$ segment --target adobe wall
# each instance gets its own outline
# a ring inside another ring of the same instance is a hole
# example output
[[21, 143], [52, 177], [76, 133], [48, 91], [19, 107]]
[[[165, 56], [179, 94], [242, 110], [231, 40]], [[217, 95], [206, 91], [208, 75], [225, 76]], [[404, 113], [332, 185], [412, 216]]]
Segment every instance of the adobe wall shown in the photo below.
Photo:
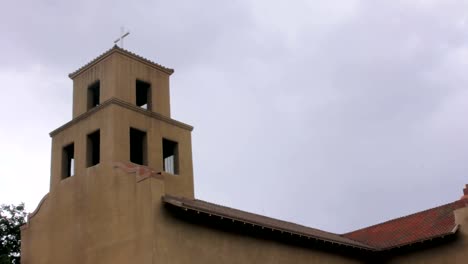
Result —
[[[52, 158], [50, 191], [22, 229], [22, 246], [21, 251], [23, 264], [108, 264], [120, 264], [137, 263], [143, 264], [170, 263], [359, 263], [355, 260], [322, 251], [231, 233], [191, 224], [173, 216], [163, 205], [161, 197], [166, 194], [194, 198], [191, 134], [192, 126], [170, 119], [169, 76], [172, 72], [119, 49], [113, 49], [70, 76], [73, 80], [73, 120], [52, 132]], [[146, 132], [147, 152], [142, 151], [153, 171], [144, 168], [135, 170], [128, 162], [130, 158], [130, 127]], [[177, 175], [155, 173], [163, 170], [163, 139], [178, 142], [178, 148], [172, 156], [178, 159]], [[151, 83], [151, 112], [136, 106], [136, 80]], [[96, 141], [88, 140], [88, 135], [98, 129], [100, 133], [99, 163], [89, 161], [90, 153], [99, 153], [92, 147]], [[88, 88], [99, 80], [99, 104], [87, 100], [93, 97]], [[70, 170], [71, 156], [64, 147], [74, 144], [73, 158], [74, 170]]]
[[52, 140], [51, 190], [55, 188], [57, 184], [61, 182], [63, 177], [62, 173], [63, 169], [62, 154], [63, 148], [69, 144], [74, 142], [75, 150], [75, 175], [85, 175], [89, 169], [86, 165], [87, 147], [86, 141], [88, 134], [99, 129], [100, 133], [100, 164], [111, 164], [115, 161], [130, 161], [129, 129], [134, 128], [146, 132], [147, 140], [148, 166], [157, 171], [163, 171], [162, 138], [178, 142], [178, 160], [179, 176], [167, 180], [166, 187], [167, 193], [192, 198], [194, 198], [192, 153], [191, 142], [191, 127], [176, 121], [142, 109], [133, 105], [125, 103], [119, 104], [108, 104], [108, 100], [91, 114], [83, 119], [76, 119], [70, 122], [53, 135]]
[[136, 80], [144, 81], [151, 84], [152, 111], [170, 117], [170, 103], [169, 80], [169, 75], [147, 64], [129, 57], [118, 51], [112, 51], [109, 55], [102, 58], [99, 62], [73, 78], [73, 119], [82, 114], [87, 112], [87, 90], [89, 86], [99, 80], [100, 82], [100, 103], [115, 97], [121, 100], [134, 104], [136, 100], [134, 87]]
[[173, 263], [177, 264], [198, 263], [227, 263], [241, 263], [245, 264], [270, 263], [307, 263], [311, 264], [316, 263], [341, 263], [361, 263], [360, 261], [333, 253], [329, 253], [312, 248], [300, 247], [273, 240], [256, 238], [248, 235], [238, 234], [231, 232], [227, 232], [210, 227], [192, 224], [181, 218], [177, 218], [168, 211], [168, 209], [163, 207], [161, 203], [155, 204], [156, 211], [155, 236], [161, 238], [155, 241], [156, 245], [156, 251], [153, 263]]
[[115, 96], [125, 101], [132, 103], [136, 101], [134, 89], [128, 89], [135, 86], [135, 81], [138, 80], [150, 83], [152, 92], [151, 94], [152, 102], [152, 111], [170, 117], [170, 99], [169, 78], [168, 74], [155, 69], [148, 65], [129, 57], [119, 53], [114, 54], [115, 66], [115, 70], [114, 74], [116, 75]]
[[[228, 233], [209, 228], [195, 226], [173, 217], [163, 205], [160, 197], [165, 193], [164, 180], [153, 174], [140, 175], [131, 171], [109, 166], [102, 166], [82, 175], [77, 175], [63, 180], [49, 194], [40, 206], [38, 212], [30, 218], [27, 226], [22, 229], [22, 264], [52, 264], [56, 263], [81, 264], [118, 264], [139, 263], [143, 264], [176, 263], [359, 263], [358, 261], [312, 249], [291, 246], [277, 242]], [[177, 177], [172, 174], [164, 177]]]
[[132, 127], [147, 132], [148, 162], [148, 166], [158, 172], [163, 171], [162, 143], [162, 139], [168, 139], [178, 143], [179, 169], [179, 175], [166, 179], [165, 189], [167, 193], [190, 198], [194, 198], [194, 188], [191, 140], [191, 130], [186, 129], [155, 118], [149, 117], [123, 107], [116, 106], [112, 107], [113, 115], [119, 121], [114, 123], [112, 138], [113, 138], [113, 161], [128, 161], [130, 158], [129, 128]]
[[50, 190], [52, 190], [61, 182], [63, 177], [62, 173], [64, 164], [62, 161], [62, 152], [64, 147], [72, 143], [74, 144], [74, 155], [75, 163], [74, 174], [79, 175], [87, 174], [91, 168], [87, 168], [86, 160], [87, 146], [87, 135], [99, 129], [101, 137], [100, 140], [100, 156], [101, 164], [97, 165], [98, 167], [102, 164], [113, 160], [113, 156], [114, 141], [111, 135], [113, 134], [115, 118], [111, 107], [105, 107], [107, 108], [101, 109], [81, 122], [77, 122], [67, 127], [52, 137], [51, 166]]
[[134, 176], [128, 174], [116, 175], [113, 168], [107, 164], [102, 164], [88, 169], [86, 173], [62, 180], [45, 198], [38, 208], [36, 213], [29, 218], [27, 225], [22, 228], [21, 264], [87, 264], [104, 263], [125, 264], [132, 263], [152, 263], [152, 244], [154, 237], [154, 220], [152, 206], [152, 190], [155, 186], [148, 184], [137, 184]]

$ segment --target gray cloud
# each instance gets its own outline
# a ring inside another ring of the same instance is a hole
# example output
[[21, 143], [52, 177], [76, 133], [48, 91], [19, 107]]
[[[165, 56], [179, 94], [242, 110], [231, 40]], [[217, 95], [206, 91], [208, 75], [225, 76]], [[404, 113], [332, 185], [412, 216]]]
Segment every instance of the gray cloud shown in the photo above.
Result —
[[[0, 31], [4, 33], [0, 45], [0, 79], [23, 88], [20, 94], [10, 94], [12, 102], [30, 94], [28, 106], [39, 109], [41, 131], [22, 131], [22, 137], [33, 136], [38, 142], [34, 150], [49, 156], [47, 133], [71, 117], [71, 82], [66, 79], [67, 74], [112, 46], [122, 23], [132, 31], [125, 47], [176, 70], [171, 83], [173, 118], [195, 125], [193, 144], [197, 196], [202, 199], [268, 215], [335, 232], [344, 232], [454, 200], [460, 196], [463, 184], [467, 183], [468, 126], [463, 117], [468, 114], [468, 79], [464, 73], [468, 63], [466, 1], [448, 1], [346, 1], [296, 2], [288, 5], [267, 1], [203, 1], [141, 2], [134, 4], [116, 1], [81, 1], [72, 5], [61, 1], [11, 2], [0, 13]], [[43, 83], [38, 90], [29, 83], [18, 84], [6, 76], [21, 69], [32, 69], [35, 64], [45, 69], [39, 73], [20, 73], [27, 78]], [[4, 115], [13, 125], [24, 126], [28, 110], [23, 107], [17, 119]], [[48, 169], [35, 172], [47, 187]], [[9, 125], [2, 129], [5, 137], [13, 135], [14, 131], [5, 132]], [[20, 184], [8, 176], [10, 185]], [[8, 89], [2, 89], [4, 95], [12, 92]]]

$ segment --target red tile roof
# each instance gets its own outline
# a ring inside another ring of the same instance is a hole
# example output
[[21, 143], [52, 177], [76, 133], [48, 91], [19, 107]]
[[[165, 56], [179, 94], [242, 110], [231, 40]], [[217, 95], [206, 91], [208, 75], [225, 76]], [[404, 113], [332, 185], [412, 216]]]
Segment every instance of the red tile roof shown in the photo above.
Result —
[[454, 234], [457, 229], [454, 216], [454, 210], [468, 206], [468, 199], [463, 199], [444, 205], [420, 212], [361, 229], [342, 235], [342, 236], [371, 246], [383, 250], [406, 245], [448, 235]]
[[362, 249], [372, 251], [383, 251], [427, 241], [438, 238], [450, 237], [456, 234], [459, 226], [455, 221], [454, 211], [468, 206], [468, 185], [466, 185], [464, 192], [464, 196], [459, 200], [430, 209], [368, 227], [343, 234], [336, 234], [272, 218], [219, 205], [196, 199], [166, 195], [162, 197], [163, 203], [171, 205], [187, 211], [195, 211], [198, 213], [203, 213], [223, 219], [229, 219], [235, 222], [241, 222], [283, 233], [283, 232], [298, 236], [344, 246]]
[[349, 246], [374, 251], [381, 251], [403, 246], [436, 238], [453, 235], [457, 232], [458, 226], [455, 222], [454, 215], [454, 210], [468, 206], [468, 199], [463, 199], [444, 205], [410, 215], [365, 228], [341, 235], [328, 232], [247, 212], [195, 199], [191, 199], [166, 195], [162, 198], [165, 203], [187, 210], [188, 209], [220, 217], [220, 219], [225, 218], [253, 224], [263, 228], [268, 228], [274, 231], [280, 231], [342, 245]]

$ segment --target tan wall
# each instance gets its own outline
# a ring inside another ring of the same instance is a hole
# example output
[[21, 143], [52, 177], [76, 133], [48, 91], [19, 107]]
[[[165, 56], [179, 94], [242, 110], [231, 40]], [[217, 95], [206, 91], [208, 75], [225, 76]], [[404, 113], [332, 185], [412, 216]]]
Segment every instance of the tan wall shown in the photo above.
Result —
[[137, 79], [151, 84], [153, 106], [152, 111], [159, 113], [170, 118], [170, 104], [169, 81], [169, 75], [154, 68], [119, 53], [115, 54], [116, 76], [115, 97], [131, 103], [135, 104], [136, 100], [135, 95], [135, 83]]
[[75, 147], [75, 175], [86, 175], [91, 168], [86, 167], [86, 147], [87, 135], [99, 129], [100, 133], [100, 164], [95, 166], [107, 165], [111, 166], [114, 161], [130, 161], [130, 150], [129, 135], [130, 127], [138, 129], [147, 133], [148, 159], [148, 166], [159, 172], [163, 170], [162, 147], [162, 138], [169, 139], [178, 143], [179, 167], [179, 173], [168, 178], [166, 186], [168, 193], [188, 197], [194, 197], [193, 172], [191, 141], [191, 130], [172, 124], [167, 121], [146, 115], [146, 111], [131, 105], [125, 107], [115, 104], [111, 104], [98, 110], [94, 113], [76, 123], [73, 122], [63, 130], [53, 135], [52, 146], [51, 190], [62, 181], [62, 168], [63, 164], [62, 157], [63, 147], [73, 142]]
[[90, 169], [87, 174], [68, 178], [60, 182], [57, 187], [51, 191], [36, 214], [29, 219], [27, 227], [22, 230], [22, 264], [43, 264], [63, 263], [72, 264], [101, 263], [152, 263], [152, 245], [154, 237], [154, 220], [152, 204], [151, 188], [159, 188], [163, 185], [153, 186], [149, 184], [136, 184], [134, 176], [126, 174], [117, 177], [110, 166]]
[[30, 218], [28, 226], [22, 230], [23, 243], [22, 248], [22, 264], [38, 263], [99, 264], [158, 263], [360, 263], [354, 260], [310, 249], [289, 246], [281, 243], [221, 232], [207, 228], [194, 226], [173, 218], [162, 205], [161, 196], [165, 193], [164, 180], [152, 178], [137, 182], [135, 174], [129, 174], [119, 169], [103, 166], [100, 173], [91, 169], [86, 175], [79, 175], [61, 181], [45, 200], [36, 215]]
[[89, 86], [99, 80], [100, 82], [100, 103], [104, 102], [114, 97], [132, 104], [136, 103], [135, 92], [135, 85], [137, 79], [151, 84], [152, 106], [152, 111], [168, 117], [170, 117], [169, 75], [149, 65], [136, 60], [114, 50], [109, 56], [104, 58], [98, 63], [87, 69], [73, 79], [73, 119], [87, 111], [87, 91]]
[[161, 239], [156, 240], [157, 250], [154, 263], [172, 263], [176, 264], [189, 263], [246, 263], [272, 263], [310, 263], [361, 263], [358, 260], [310, 248], [306, 248], [292, 245], [272, 240], [256, 238], [246, 235], [221, 231], [216, 229], [203, 226], [190, 224], [180, 219], [176, 218], [168, 212], [166, 208], [161, 207], [161, 204], [155, 204], [158, 222], [154, 224], [156, 226], [155, 235]]
[[114, 117], [118, 117], [119, 122], [115, 122], [113, 130], [114, 136], [113, 142], [114, 148], [113, 161], [129, 161], [130, 157], [129, 132], [130, 127], [147, 132], [148, 158], [148, 166], [158, 172], [163, 171], [162, 142], [163, 138], [169, 139], [178, 143], [179, 157], [179, 175], [168, 175], [166, 187], [166, 192], [172, 194], [192, 198], [194, 197], [193, 174], [192, 154], [191, 143], [191, 133], [190, 131], [157, 119], [146, 116], [134, 111], [130, 111], [126, 108], [114, 106], [112, 109]]
[[[22, 230], [22, 264], [43, 264], [65, 263], [70, 264], [187, 263], [360, 263], [355, 259], [310, 248], [297, 247], [270, 240], [216, 230], [211, 228], [193, 225], [173, 216], [163, 205], [161, 198], [165, 193], [193, 199], [194, 195], [191, 138], [191, 127], [170, 118], [169, 89], [169, 74], [159, 70], [154, 66], [117, 50], [113, 50], [98, 62], [73, 77], [73, 120], [52, 133], [52, 155], [50, 192], [28, 220], [28, 224]], [[163, 179], [155, 177], [144, 179], [114, 166], [115, 162], [128, 162], [130, 158], [129, 127], [145, 131], [147, 135], [147, 154], [148, 166], [158, 172], [163, 170], [162, 145], [163, 138], [178, 142], [179, 156], [179, 175], [163, 174]], [[393, 257], [385, 263], [465, 263], [468, 256], [468, 208], [456, 210], [456, 220], [461, 226], [459, 239], [453, 244]], [[137, 79], [152, 83], [152, 111], [143, 110], [135, 105], [135, 83]], [[100, 164], [90, 167], [86, 166], [87, 135], [100, 129]], [[62, 148], [74, 142], [75, 176], [62, 178]], [[100, 79], [100, 106], [87, 112], [87, 87]]]
[[455, 241], [443, 244], [436, 247], [432, 247], [422, 250], [417, 250], [404, 254], [395, 256], [387, 263], [398, 264], [404, 264], [408, 263], [415, 264], [463, 264], [468, 263], [468, 208], [463, 208], [455, 211], [455, 220], [460, 226], [459, 232]]
[[100, 131], [100, 157], [101, 163], [97, 167], [104, 163], [108, 163], [112, 161], [112, 156], [114, 145], [112, 140], [114, 117], [111, 108], [104, 108], [80, 122], [75, 123], [52, 137], [51, 177], [50, 184], [50, 189], [53, 189], [62, 179], [62, 156], [63, 148], [71, 143], [74, 143], [75, 152], [74, 156], [75, 160], [75, 175], [86, 175], [91, 168], [87, 168], [86, 161], [87, 135], [99, 129]]
[[[245, 236], [225, 234], [206, 228], [198, 228], [171, 217], [162, 205], [161, 195], [168, 194], [194, 198], [191, 138], [191, 127], [170, 118], [169, 77], [170, 71], [164, 72], [154, 65], [117, 49], [113, 49], [86, 68], [73, 76], [73, 120], [52, 132], [52, 155], [50, 192], [30, 217], [22, 230], [22, 264], [52, 264], [56, 263], [81, 264], [176, 263], [357, 263], [351, 260], [317, 251], [293, 247], [270, 241], [262, 241]], [[178, 142], [179, 168], [178, 175], [164, 173], [162, 177], [145, 179], [115, 166], [115, 162], [128, 162], [130, 158], [130, 127], [147, 132], [147, 165], [156, 171], [163, 171], [162, 138]], [[150, 112], [135, 106], [135, 83], [137, 79], [151, 83], [152, 108]], [[87, 168], [87, 135], [100, 129], [100, 163]], [[75, 171], [72, 177], [63, 177], [63, 148], [74, 142]], [[88, 86], [100, 80], [100, 102], [98, 107], [87, 110]]]
[[100, 102], [103, 102], [115, 96], [116, 92], [115, 88], [117, 83], [115, 71], [116, 65], [116, 60], [114, 54], [105, 58], [99, 63], [91, 67], [84, 72], [80, 74], [73, 79], [73, 119], [86, 112], [87, 112], [87, 88], [98, 80], [100, 81]]

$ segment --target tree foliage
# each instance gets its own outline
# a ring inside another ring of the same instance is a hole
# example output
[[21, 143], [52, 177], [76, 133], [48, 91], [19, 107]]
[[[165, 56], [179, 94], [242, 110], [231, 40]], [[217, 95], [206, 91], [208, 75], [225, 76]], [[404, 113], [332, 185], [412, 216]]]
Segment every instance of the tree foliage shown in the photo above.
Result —
[[0, 264], [20, 264], [20, 252], [21, 242], [20, 227], [25, 223], [27, 214], [24, 210], [24, 203], [17, 205], [0, 205]]

